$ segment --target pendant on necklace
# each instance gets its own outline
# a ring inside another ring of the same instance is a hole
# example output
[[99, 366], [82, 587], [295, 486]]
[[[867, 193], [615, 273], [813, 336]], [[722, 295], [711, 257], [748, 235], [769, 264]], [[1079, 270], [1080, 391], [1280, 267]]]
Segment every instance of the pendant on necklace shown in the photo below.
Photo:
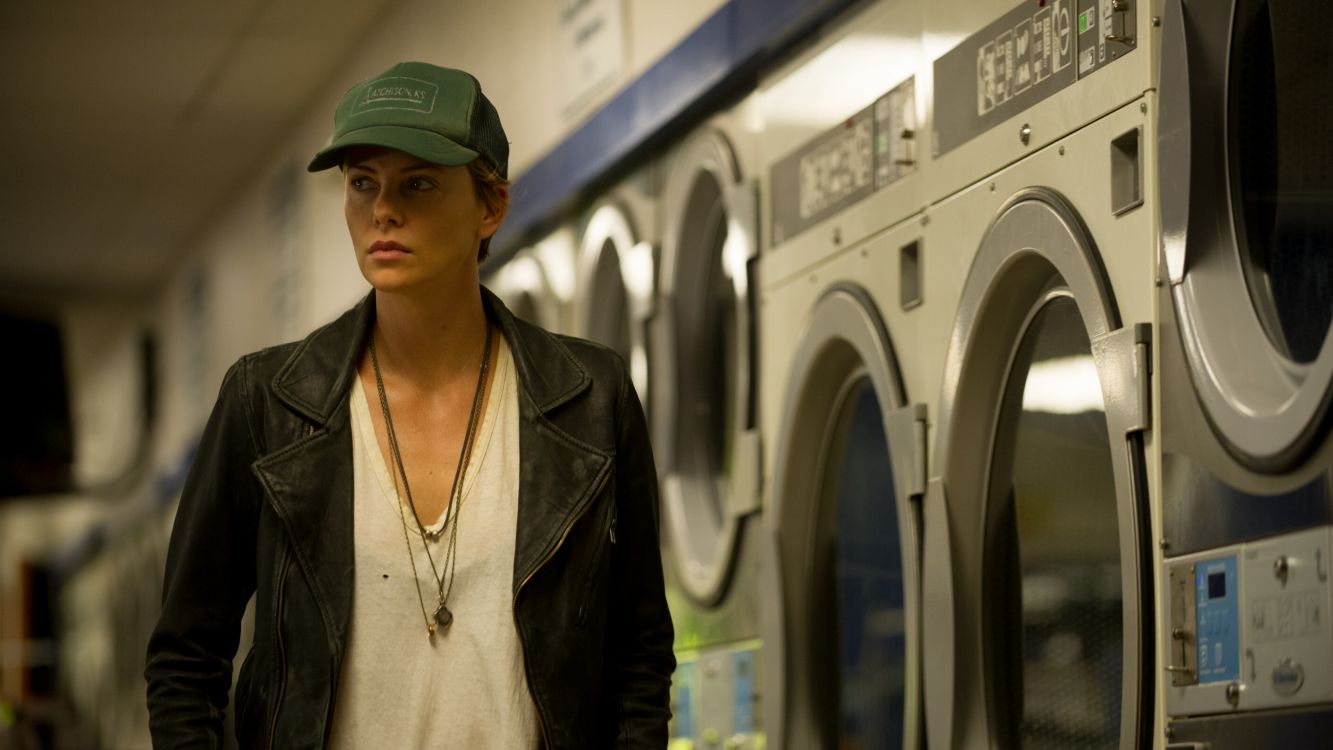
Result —
[[442, 632], [447, 631], [453, 621], [453, 614], [445, 604], [441, 602], [435, 611], [433, 617], [435, 623]]

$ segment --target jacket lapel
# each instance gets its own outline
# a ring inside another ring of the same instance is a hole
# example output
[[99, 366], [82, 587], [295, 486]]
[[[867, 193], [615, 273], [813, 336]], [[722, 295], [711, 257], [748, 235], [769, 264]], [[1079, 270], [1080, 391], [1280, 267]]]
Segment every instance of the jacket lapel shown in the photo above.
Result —
[[374, 292], [334, 321], [318, 329], [303, 340], [275, 376], [272, 385], [274, 394], [291, 409], [317, 425], [327, 424], [339, 408], [346, 414], [345, 398], [356, 372], [356, 366], [374, 318]]
[[283, 521], [297, 561], [320, 608], [334, 654], [341, 651], [350, 614], [354, 560], [353, 487], [350, 422], [346, 396], [356, 374], [356, 363], [373, 318], [373, 293], [348, 312], [303, 340], [274, 378], [272, 386], [275, 397], [306, 422], [306, 433], [294, 442], [256, 461], [253, 467], [277, 516]]
[[610, 475], [612, 460], [610, 456], [574, 442], [538, 415], [521, 418], [524, 424], [520, 432], [521, 470], [520, 474], [513, 585], [515, 593], [558, 548], [571, 525], [584, 514]]
[[352, 455], [349, 422], [344, 408], [330, 424], [289, 446], [255, 462], [253, 470], [263, 485], [270, 503], [286, 529], [294, 554], [321, 612], [333, 653], [339, 653], [344, 642], [350, 613], [354, 560]]
[[547, 416], [582, 393], [592, 383], [585, 369], [555, 335], [515, 318], [497, 297], [483, 288], [483, 298], [492, 319], [497, 322], [511, 346], [520, 388], [520, 449], [521, 461], [513, 584], [515, 593], [558, 548], [571, 525], [585, 512], [611, 474], [612, 456], [574, 439], [549, 420]]

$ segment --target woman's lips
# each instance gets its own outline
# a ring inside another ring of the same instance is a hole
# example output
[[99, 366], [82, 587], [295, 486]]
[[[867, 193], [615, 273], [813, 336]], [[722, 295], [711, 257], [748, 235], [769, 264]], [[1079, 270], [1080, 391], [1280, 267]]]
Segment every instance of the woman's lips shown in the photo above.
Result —
[[411, 252], [408, 248], [392, 241], [377, 241], [370, 246], [369, 253], [371, 257], [378, 259], [390, 259], [404, 257]]

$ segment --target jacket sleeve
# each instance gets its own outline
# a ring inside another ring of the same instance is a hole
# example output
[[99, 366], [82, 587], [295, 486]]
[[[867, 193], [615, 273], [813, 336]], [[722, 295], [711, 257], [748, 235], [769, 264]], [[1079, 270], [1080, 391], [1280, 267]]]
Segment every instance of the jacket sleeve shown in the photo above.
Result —
[[673, 627], [666, 599], [659, 540], [659, 512], [658, 483], [646, 422], [639, 399], [625, 370], [617, 412], [620, 416], [616, 459], [617, 519], [614, 529], [618, 538], [611, 570], [611, 602], [609, 632], [614, 633], [619, 719], [615, 748], [665, 748], [667, 744], [671, 676], [675, 667]]
[[238, 645], [240, 619], [255, 585], [255, 552], [260, 490], [249, 469], [258, 452], [248, 398], [247, 360], [241, 359], [225, 376], [218, 399], [204, 431], [179, 502], [167, 555], [161, 615], [148, 644], [146, 674], [150, 729], [154, 748], [222, 748], [223, 718], [232, 678], [232, 661]]

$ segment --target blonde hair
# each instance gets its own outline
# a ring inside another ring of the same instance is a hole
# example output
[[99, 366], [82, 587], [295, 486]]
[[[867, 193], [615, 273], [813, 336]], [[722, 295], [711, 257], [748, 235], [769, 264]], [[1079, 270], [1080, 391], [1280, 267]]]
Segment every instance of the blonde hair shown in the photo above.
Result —
[[[488, 163], [479, 157], [467, 164], [478, 199], [491, 211], [503, 217], [507, 212], [509, 204], [508, 188], [511, 183]], [[481, 241], [478, 253], [478, 262], [484, 262], [489, 254], [491, 238], [489, 237]]]

